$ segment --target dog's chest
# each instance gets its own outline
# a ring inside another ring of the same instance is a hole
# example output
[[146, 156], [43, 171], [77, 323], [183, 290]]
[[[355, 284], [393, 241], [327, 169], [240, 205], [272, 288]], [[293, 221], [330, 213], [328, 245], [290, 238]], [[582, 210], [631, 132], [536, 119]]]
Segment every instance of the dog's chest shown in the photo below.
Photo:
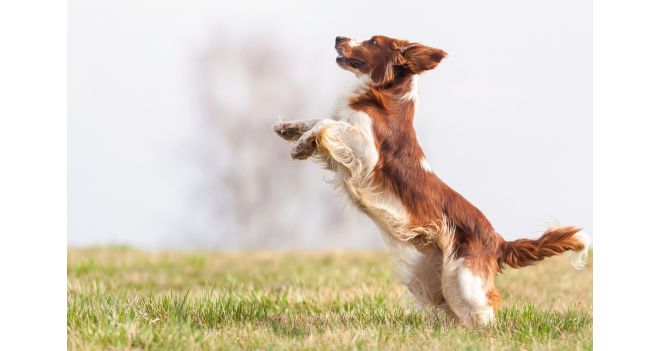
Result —
[[359, 163], [360, 170], [354, 170], [351, 172], [360, 171], [365, 174], [371, 173], [379, 159], [379, 152], [376, 145], [373, 129], [372, 120], [366, 112], [356, 110], [350, 107], [347, 99], [338, 105], [332, 118], [335, 120], [346, 123], [351, 126], [342, 136], [342, 142], [353, 152], [355, 161]]
[[336, 120], [344, 122], [352, 126], [347, 132], [343, 134], [343, 142], [353, 153], [354, 161], [350, 167], [336, 167], [336, 185], [345, 191], [357, 206], [373, 220], [377, 225], [389, 238], [401, 240], [410, 235], [408, 231], [409, 217], [400, 199], [394, 194], [384, 191], [383, 184], [379, 184], [374, 174], [374, 168], [379, 160], [379, 151], [376, 146], [372, 125], [372, 120], [367, 113], [354, 110], [347, 106], [341, 106], [333, 117]]

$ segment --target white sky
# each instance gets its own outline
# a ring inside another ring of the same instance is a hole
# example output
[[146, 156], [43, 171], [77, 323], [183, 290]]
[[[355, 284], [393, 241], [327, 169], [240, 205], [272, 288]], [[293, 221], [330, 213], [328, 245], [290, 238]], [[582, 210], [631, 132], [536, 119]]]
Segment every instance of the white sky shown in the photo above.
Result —
[[187, 192], [196, 175], [178, 155], [183, 144], [199, 132], [189, 121], [199, 110], [193, 88], [193, 65], [200, 51], [219, 33], [238, 40], [259, 36], [273, 39], [310, 80], [311, 91], [319, 91], [317, 115], [323, 115], [351, 76], [335, 67], [332, 40], [338, 34], [358, 38], [382, 34], [436, 46], [450, 53], [437, 70], [424, 74], [419, 85], [421, 98], [416, 120], [419, 137], [432, 168], [444, 181], [464, 195], [487, 215], [496, 229], [508, 239], [536, 236], [553, 217], [565, 224], [584, 226], [589, 233], [592, 229], [592, 37], [591, 1], [456, 1], [450, 2], [386, 1], [361, 3], [353, 1], [300, 2], [290, 1], [125, 1], [73, 0], [69, 2], [69, 240], [70, 245], [122, 243], [148, 248], [171, 247], [182, 244], [175, 227], [191, 214], [186, 206]]

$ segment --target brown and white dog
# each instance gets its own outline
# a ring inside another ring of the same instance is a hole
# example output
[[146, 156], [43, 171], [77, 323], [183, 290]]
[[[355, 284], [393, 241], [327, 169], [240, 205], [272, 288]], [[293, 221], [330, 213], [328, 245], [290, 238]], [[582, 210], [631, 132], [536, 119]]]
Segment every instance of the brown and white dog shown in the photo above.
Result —
[[506, 241], [496, 232], [486, 217], [468, 201], [438, 178], [431, 170], [418, 143], [413, 123], [417, 99], [416, 83], [419, 73], [435, 68], [446, 55], [444, 51], [416, 43], [375, 35], [367, 41], [358, 41], [342, 37], [335, 38], [336, 64], [358, 76], [358, 84], [332, 115], [325, 119], [282, 122], [273, 128], [280, 137], [296, 143], [290, 155], [296, 160], [312, 157], [336, 173], [335, 184], [345, 191], [353, 202], [376, 223], [390, 244], [415, 247], [416, 257], [407, 263], [405, 283], [420, 304], [440, 308], [466, 325], [484, 325], [494, 320], [500, 300], [494, 278], [506, 264], [516, 268], [526, 266], [569, 250], [576, 252], [574, 263], [578, 269], [585, 263], [590, 238], [577, 227], [550, 227], [538, 240], [524, 239]]

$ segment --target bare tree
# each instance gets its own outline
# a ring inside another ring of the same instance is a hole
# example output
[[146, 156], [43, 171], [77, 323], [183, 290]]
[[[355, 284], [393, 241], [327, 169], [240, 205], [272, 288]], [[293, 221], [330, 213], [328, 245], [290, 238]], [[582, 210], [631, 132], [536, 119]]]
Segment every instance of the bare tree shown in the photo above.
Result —
[[295, 70], [273, 39], [251, 38], [232, 42], [225, 37], [216, 39], [204, 53], [198, 63], [197, 77], [203, 117], [199, 153], [200, 164], [204, 171], [194, 198], [201, 217], [205, 217], [203, 228], [192, 231], [192, 239], [201, 245], [246, 248], [266, 247], [273, 248], [343, 246], [366, 246], [379, 241], [373, 228], [345, 211], [346, 203], [323, 180], [323, 171], [309, 163], [293, 162], [289, 157], [289, 147], [273, 134], [272, 125], [278, 121], [278, 113], [285, 117], [309, 117], [310, 102], [315, 100], [307, 84], [296, 77]]

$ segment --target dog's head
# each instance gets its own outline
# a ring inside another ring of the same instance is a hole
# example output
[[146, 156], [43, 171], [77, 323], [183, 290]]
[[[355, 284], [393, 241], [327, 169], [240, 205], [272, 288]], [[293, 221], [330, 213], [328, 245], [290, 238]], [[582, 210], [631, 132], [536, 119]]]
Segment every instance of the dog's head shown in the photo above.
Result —
[[376, 36], [364, 41], [359, 41], [339, 36], [335, 40], [335, 48], [338, 53], [336, 61], [339, 66], [358, 75], [366, 75], [376, 84], [386, 84], [401, 75], [408, 74], [416, 74], [435, 68], [446, 55], [444, 51], [416, 43], [391, 38], [383, 36]]

